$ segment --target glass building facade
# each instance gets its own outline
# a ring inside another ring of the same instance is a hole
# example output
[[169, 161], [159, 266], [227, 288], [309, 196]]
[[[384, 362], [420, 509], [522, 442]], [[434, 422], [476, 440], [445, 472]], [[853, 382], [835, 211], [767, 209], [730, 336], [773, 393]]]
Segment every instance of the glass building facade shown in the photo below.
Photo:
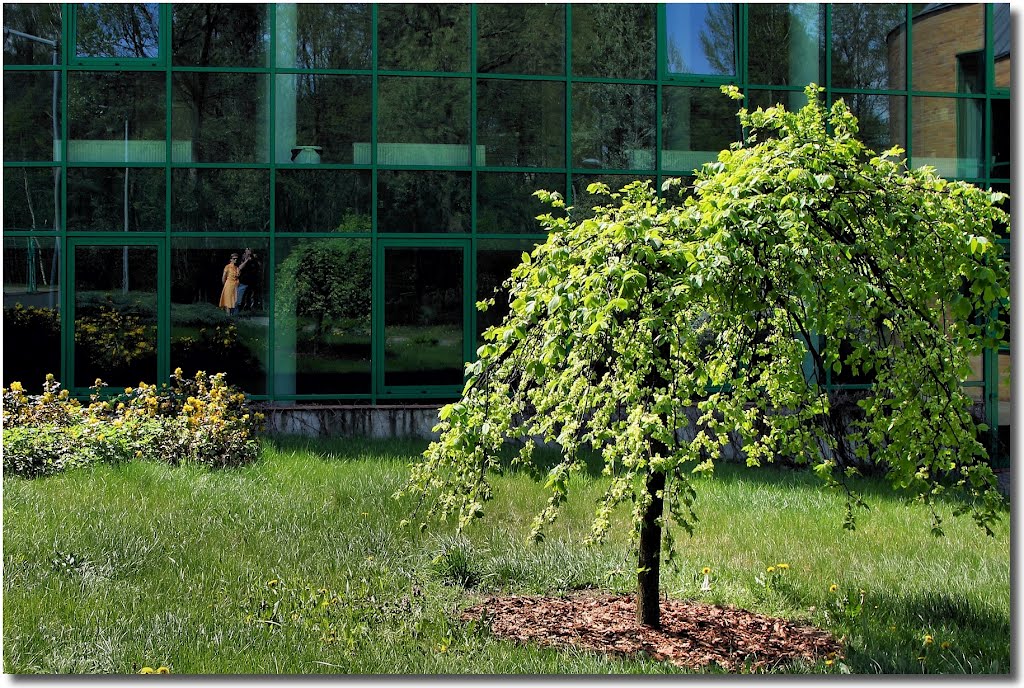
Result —
[[[862, 138], [879, 150], [899, 144], [913, 165], [930, 164], [945, 176], [1009, 190], [1009, 5], [995, 4], [478, 4], [138, 4], [21, 4], [4, 6], [4, 378], [37, 386], [49, 371], [80, 393], [99, 376], [115, 387], [166, 378], [172, 369], [223, 371], [255, 398], [280, 402], [431, 403], [457, 395], [483, 329], [503, 316], [500, 308], [479, 314], [473, 304], [493, 294], [523, 251], [545, 238], [534, 217], [545, 210], [530, 194], [539, 187], [564, 193], [579, 218], [588, 214], [587, 184], [685, 176], [740, 136], [732, 102], [718, 91], [722, 83], [738, 84], [750, 106], [803, 105], [805, 84], [822, 83], [828, 100], [845, 99], [860, 120]], [[1009, 428], [1009, 350], [987, 352], [966, 384], [995, 427]], [[864, 380], [832, 379], [831, 386], [857, 388]]]

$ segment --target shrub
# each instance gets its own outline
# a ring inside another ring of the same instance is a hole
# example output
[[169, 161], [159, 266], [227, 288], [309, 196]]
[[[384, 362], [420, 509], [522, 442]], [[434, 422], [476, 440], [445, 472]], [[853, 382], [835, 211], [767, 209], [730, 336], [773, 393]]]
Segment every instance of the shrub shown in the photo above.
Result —
[[136, 388], [127, 388], [122, 394], [103, 398], [104, 382], [97, 380], [87, 407], [71, 396], [48, 374], [41, 395], [29, 396], [19, 381], [3, 391], [4, 429], [4, 473], [33, 477], [50, 475], [72, 468], [103, 463], [118, 463], [142, 457], [165, 461], [173, 465], [191, 463], [214, 467], [237, 466], [252, 462], [258, 457], [260, 448], [256, 435], [263, 419], [262, 414], [251, 412], [241, 392], [227, 384], [223, 373], [208, 376], [201, 371], [192, 378], [184, 378], [179, 367], [172, 377], [171, 383], [158, 386], [142, 383]]

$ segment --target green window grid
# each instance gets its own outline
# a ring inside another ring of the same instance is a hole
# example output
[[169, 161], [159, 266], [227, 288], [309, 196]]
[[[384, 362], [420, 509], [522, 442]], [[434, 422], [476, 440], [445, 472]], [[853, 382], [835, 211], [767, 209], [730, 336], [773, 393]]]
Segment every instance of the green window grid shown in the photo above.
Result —
[[[277, 163], [271, 152], [266, 163], [184, 163], [172, 161], [173, 73], [198, 72], [263, 74], [272, 82], [277, 74], [366, 75], [372, 79], [370, 162], [366, 164], [319, 163], [314, 169], [369, 170], [371, 174], [371, 231], [344, 234], [353, 238], [368, 238], [372, 241], [373, 268], [376, 276], [379, 239], [416, 241], [453, 238], [452, 234], [377, 233], [377, 174], [379, 170], [437, 170], [437, 165], [388, 165], [377, 162], [377, 80], [383, 76], [460, 78], [470, 80], [469, 151], [477, 150], [477, 82], [478, 78], [550, 81], [565, 85], [565, 167], [529, 168], [477, 165], [473, 155], [467, 165], [442, 167], [445, 171], [469, 172], [471, 180], [471, 231], [459, 236], [467, 242], [470, 280], [465, 289], [469, 300], [475, 292], [477, 242], [514, 237], [543, 240], [543, 233], [477, 233], [477, 172], [537, 173], [562, 175], [567, 203], [572, 203], [572, 180], [579, 175], [620, 176], [624, 182], [636, 176], [654, 176], [658, 187], [667, 175], [662, 166], [662, 88], [676, 85], [715, 86], [724, 83], [735, 84], [743, 91], [762, 89], [777, 92], [800, 92], [803, 87], [753, 83], [748, 79], [748, 6], [736, 5], [736, 77], [705, 77], [665, 73], [665, 5], [657, 6], [657, 50], [656, 79], [630, 79], [575, 76], [572, 72], [572, 4], [564, 7], [564, 70], [562, 74], [533, 75], [476, 71], [477, 41], [477, 5], [470, 5], [469, 37], [470, 53], [469, 72], [384, 70], [378, 68], [377, 5], [371, 5], [371, 69], [308, 69], [276, 66], [277, 6], [267, 5], [269, 40], [267, 67], [171, 66], [171, 4], [160, 5], [160, 52], [157, 58], [79, 58], [74, 56], [75, 5], [63, 4], [63, 47], [55, 68], [60, 73], [61, 149], [60, 161], [5, 161], [4, 168], [57, 168], [61, 169], [59, 243], [66, 246], [68, 237], [115, 241], [119, 232], [67, 232], [65, 222], [67, 203], [66, 169], [81, 167], [125, 168], [122, 162], [67, 163], [68, 126], [68, 74], [80, 71], [126, 70], [162, 72], [165, 76], [166, 121], [165, 162], [133, 163], [128, 167], [165, 169], [164, 231], [132, 233], [133, 240], [155, 239], [164, 243], [163, 260], [169, 261], [169, 237], [240, 237], [250, 232], [171, 232], [171, 174], [174, 169], [257, 169], [270, 171], [269, 230], [259, 235], [269, 240], [268, 264], [273, 265], [276, 238], [339, 237], [331, 232], [280, 232], [275, 225], [276, 170], [312, 168], [302, 163]], [[655, 86], [655, 169], [601, 169], [572, 167], [572, 84], [576, 82]], [[981, 94], [917, 91], [913, 84], [913, 36], [912, 7], [905, 4], [905, 89], [856, 89], [832, 87], [832, 6], [826, 4], [823, 23], [825, 99], [848, 94], [904, 96], [905, 102], [906, 149], [913, 162], [913, 101], [914, 97], [975, 98], [984, 102], [983, 160], [991, 160], [993, 101], [1008, 100], [1009, 89], [994, 86], [993, 40], [995, 15], [994, 4], [985, 6], [985, 91]], [[991, 415], [998, 391], [994, 376], [998, 352], [986, 352], [984, 385]], [[366, 399], [367, 395], [315, 395], [274, 397], [271, 354], [267, 398], [296, 399]], [[275, 139], [275, 89], [270, 87], [267, 108], [267, 144], [269, 152]], [[980, 185], [1010, 182], [1007, 177], [992, 177], [986, 165], [982, 175], [962, 178]], [[52, 72], [53, 65], [4, 65], [4, 73], [25, 71]], [[465, 332], [476, 332], [476, 313], [471, 308]], [[33, 232], [5, 229], [5, 236], [32, 236]], [[369, 399], [374, 404], [384, 396], [376, 387]], [[447, 393], [425, 394], [422, 398], [445, 398]], [[273, 302], [274, 286], [271, 272], [269, 299]], [[68, 299], [68, 289], [62, 290], [63, 299]]]

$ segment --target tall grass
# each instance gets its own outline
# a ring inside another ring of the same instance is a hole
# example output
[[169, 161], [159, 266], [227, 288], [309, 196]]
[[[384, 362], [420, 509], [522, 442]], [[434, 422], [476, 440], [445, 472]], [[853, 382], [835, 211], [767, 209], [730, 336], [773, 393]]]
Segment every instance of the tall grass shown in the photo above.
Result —
[[[511, 644], [494, 638], [481, 626], [457, 622], [457, 611], [490, 592], [559, 593], [586, 588], [631, 592], [636, 564], [627, 552], [628, 534], [620, 527], [603, 547], [581, 547], [602, 482], [596, 475], [577, 477], [565, 514], [541, 545], [525, 544], [529, 524], [544, 499], [541, 486], [515, 472], [500, 479], [486, 518], [461, 537], [441, 523], [425, 531], [398, 526], [414, 505], [391, 499], [424, 443], [290, 440], [267, 446], [263, 460], [246, 468], [216, 471], [141, 463], [90, 469], [34, 481], [9, 478], [4, 481], [4, 660], [6, 673], [133, 672], [144, 666], [168, 665], [174, 673], [674, 673], [680, 669], [644, 658], [625, 659]], [[674, 597], [698, 599], [809, 621], [847, 639], [846, 667], [853, 672], [1009, 672], [1009, 523], [1005, 519], [988, 539], [969, 520], [948, 518], [945, 537], [932, 537], [926, 510], [869, 484], [871, 511], [861, 514], [854, 533], [842, 529], [843, 501], [805, 473], [724, 466], [715, 478], [698, 482], [699, 523], [693, 537], [681, 536], [676, 562], [662, 571], [662, 590]], [[766, 582], [766, 567], [785, 562], [790, 568]], [[701, 591], [704, 566], [712, 568], [710, 591]], [[821, 664], [793, 671], [836, 671]]]

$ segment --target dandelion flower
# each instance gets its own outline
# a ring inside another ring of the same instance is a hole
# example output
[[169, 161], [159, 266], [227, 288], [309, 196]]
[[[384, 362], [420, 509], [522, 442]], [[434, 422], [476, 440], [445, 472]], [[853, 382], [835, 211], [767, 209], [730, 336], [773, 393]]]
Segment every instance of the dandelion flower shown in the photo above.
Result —
[[144, 666], [139, 672], [139, 674], [152, 674], [156, 673], [154, 669], [148, 666]]
[[942, 650], [947, 650], [951, 647], [951, 643], [947, 641], [943, 641], [940, 646]]
[[834, 664], [834, 660], [833, 660], [830, 659], [825, 661], [825, 665], [827, 666], [831, 666]]
[[925, 645], [931, 645], [934, 641], [933, 636], [929, 635], [925, 635], [923, 641]]
[[838, 585], [836, 584], [831, 584], [829, 588], [829, 592], [832, 593], [836, 593], [838, 590]]
[[776, 569], [777, 568], [781, 570], [786, 570], [790, 568], [788, 563], [780, 563], [776, 565]]
[[267, 582], [268, 587], [272, 588], [277, 586], [280, 580], [276, 579], [272, 579]]
[[706, 567], [706, 566], [702, 569], [702, 573], [705, 575], [706, 575], [710, 574], [711, 570], [710, 567]]
[[170, 671], [168, 667], [164, 666], [160, 666], [156, 671], [157, 674], [170, 674]]
[[770, 574], [774, 573], [776, 569], [774, 566], [769, 566], [766, 570], [767, 573]]

